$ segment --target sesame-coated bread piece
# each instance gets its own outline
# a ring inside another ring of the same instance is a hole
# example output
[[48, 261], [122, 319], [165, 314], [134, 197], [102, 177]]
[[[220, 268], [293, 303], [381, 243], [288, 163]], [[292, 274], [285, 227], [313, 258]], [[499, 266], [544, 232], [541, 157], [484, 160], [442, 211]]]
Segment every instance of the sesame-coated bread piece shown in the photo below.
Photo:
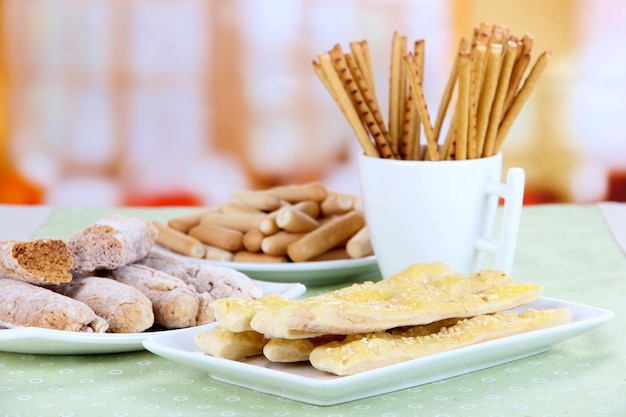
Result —
[[5, 278], [0, 280], [0, 326], [12, 328], [23, 327], [35, 327], [78, 332], [103, 333], [107, 331], [108, 327], [107, 321], [100, 317], [88, 306], [84, 303], [42, 287], [16, 280]]
[[68, 245], [74, 257], [74, 270], [81, 272], [90, 272], [102, 269], [110, 270], [130, 264], [146, 256], [149, 251], [155, 244], [157, 236], [157, 230], [149, 220], [137, 217], [131, 217], [119, 215], [111, 215], [101, 219], [82, 230], [75, 233], [68, 239]]
[[74, 262], [73, 257], [65, 242], [55, 239], [34, 239], [21, 241], [14, 240], [0, 241], [0, 277], [11, 278], [34, 284], [56, 284], [70, 281], [72, 277], [70, 271]]

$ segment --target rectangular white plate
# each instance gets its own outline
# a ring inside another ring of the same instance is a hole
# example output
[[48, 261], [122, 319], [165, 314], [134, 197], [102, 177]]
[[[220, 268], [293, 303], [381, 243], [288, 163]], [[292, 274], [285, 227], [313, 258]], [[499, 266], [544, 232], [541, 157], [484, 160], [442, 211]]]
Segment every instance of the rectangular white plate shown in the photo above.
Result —
[[217, 358], [203, 354], [195, 345], [194, 336], [199, 329], [189, 329], [169, 335], [152, 336], [143, 342], [146, 349], [165, 358], [207, 371], [213, 379], [262, 392], [317, 405], [331, 405], [395, 391], [483, 369], [530, 356], [546, 351], [554, 344], [568, 339], [590, 330], [608, 321], [614, 316], [613, 312], [589, 306], [548, 298], [541, 298], [535, 302], [513, 311], [521, 312], [529, 308], [539, 309], [568, 308], [572, 310], [572, 321], [564, 325], [486, 342], [350, 376], [341, 377], [318, 371], [307, 363], [291, 364], [280, 364], [269, 362], [260, 355], [243, 361], [235, 361]]

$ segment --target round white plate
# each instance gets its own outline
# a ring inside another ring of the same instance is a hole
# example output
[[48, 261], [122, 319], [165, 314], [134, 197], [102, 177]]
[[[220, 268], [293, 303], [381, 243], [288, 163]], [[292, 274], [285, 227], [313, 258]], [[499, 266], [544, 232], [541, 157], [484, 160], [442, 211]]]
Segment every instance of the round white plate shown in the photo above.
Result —
[[251, 278], [266, 281], [288, 283], [298, 282], [310, 286], [319, 286], [350, 281], [379, 278], [380, 274], [376, 260], [374, 256], [354, 259], [308, 262], [266, 263], [221, 262], [187, 258], [196, 263], [206, 263], [217, 266], [232, 268], [246, 274]]
[[[8, 329], [0, 328], [0, 351], [19, 353], [59, 355], [98, 354], [103, 354], [143, 350], [143, 342], [146, 338], [169, 334], [174, 335], [187, 329], [166, 330], [124, 334], [104, 333], [94, 333], [74, 332], [32, 327], [23, 327]], [[293, 299], [298, 297], [306, 291], [306, 287], [298, 283], [286, 284], [258, 281], [259, 285], [263, 288], [264, 295], [274, 294]], [[198, 330], [212, 324], [193, 327]]]

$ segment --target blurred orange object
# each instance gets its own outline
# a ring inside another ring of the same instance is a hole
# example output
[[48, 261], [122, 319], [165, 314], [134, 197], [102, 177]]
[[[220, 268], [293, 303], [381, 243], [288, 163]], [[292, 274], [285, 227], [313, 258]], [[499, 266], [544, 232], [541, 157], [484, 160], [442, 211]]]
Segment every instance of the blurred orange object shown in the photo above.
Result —
[[610, 172], [608, 178], [608, 188], [607, 193], [606, 200], [611, 201], [622, 202], [626, 202], [626, 170], [616, 170]]
[[9, 169], [3, 172], [0, 171], [0, 203], [11, 204], [39, 204], [43, 203], [44, 197], [44, 190], [39, 186], [25, 179], [20, 173], [12, 169]]

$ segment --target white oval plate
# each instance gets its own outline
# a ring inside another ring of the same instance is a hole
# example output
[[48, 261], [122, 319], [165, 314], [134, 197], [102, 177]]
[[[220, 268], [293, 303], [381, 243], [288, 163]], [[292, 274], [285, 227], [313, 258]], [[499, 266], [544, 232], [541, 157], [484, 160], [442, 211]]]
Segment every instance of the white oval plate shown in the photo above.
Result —
[[363, 281], [368, 279], [381, 278], [375, 256], [370, 256], [364, 258], [339, 260], [307, 262], [271, 263], [218, 262], [201, 259], [185, 258], [192, 262], [203, 263], [235, 269], [247, 275], [251, 278], [265, 281], [289, 283], [294, 282], [302, 283], [308, 286], [321, 286], [355, 280]]
[[[144, 350], [143, 342], [146, 338], [166, 335], [175, 335], [188, 329], [165, 330], [123, 334], [105, 333], [89, 333], [65, 331], [32, 327], [7, 329], [0, 328], [0, 351], [19, 353], [59, 355], [104, 354]], [[259, 285], [263, 288], [264, 295], [274, 294], [293, 299], [298, 297], [306, 291], [306, 287], [298, 283], [287, 284], [258, 281]], [[200, 330], [204, 327], [213, 325], [209, 324], [193, 328]]]

